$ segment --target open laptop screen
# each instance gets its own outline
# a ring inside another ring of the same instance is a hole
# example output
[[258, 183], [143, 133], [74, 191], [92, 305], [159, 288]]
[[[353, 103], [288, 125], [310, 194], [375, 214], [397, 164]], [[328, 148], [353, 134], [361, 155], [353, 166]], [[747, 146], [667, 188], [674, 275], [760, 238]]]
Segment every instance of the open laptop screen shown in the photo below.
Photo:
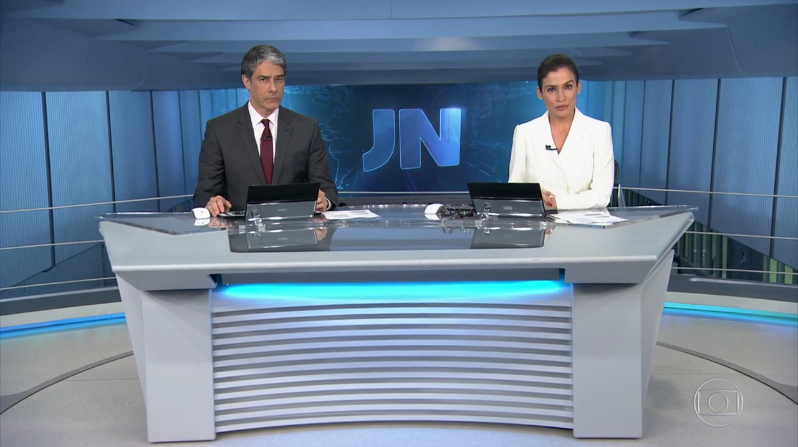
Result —
[[318, 196], [320, 187], [319, 183], [296, 183], [291, 184], [257, 185], [249, 186], [247, 196], [247, 203], [252, 204], [286, 202], [306, 202], [311, 201], [315, 203]]
[[482, 214], [497, 216], [520, 217], [546, 217], [546, 212], [542, 198], [542, 192], [539, 184], [535, 183], [468, 183], [469, 192], [476, 212]]

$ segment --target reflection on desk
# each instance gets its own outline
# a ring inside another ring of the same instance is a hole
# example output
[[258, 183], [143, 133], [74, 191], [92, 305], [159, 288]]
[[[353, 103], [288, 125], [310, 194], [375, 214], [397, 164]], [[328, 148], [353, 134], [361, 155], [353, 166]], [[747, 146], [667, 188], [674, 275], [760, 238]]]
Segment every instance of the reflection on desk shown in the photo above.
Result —
[[356, 223], [349, 221], [315, 221], [273, 222], [258, 224], [240, 221], [230, 227], [228, 231], [230, 250], [237, 253], [260, 252], [356, 251], [393, 250], [458, 250], [481, 249], [534, 248], [542, 247], [547, 237], [553, 230], [552, 226], [540, 221], [523, 222], [474, 217], [469, 219], [445, 220], [437, 222], [377, 221]]
[[523, 248], [538, 248], [543, 246], [547, 237], [553, 230], [542, 226], [538, 228], [487, 228], [475, 229], [471, 245], [471, 249]]

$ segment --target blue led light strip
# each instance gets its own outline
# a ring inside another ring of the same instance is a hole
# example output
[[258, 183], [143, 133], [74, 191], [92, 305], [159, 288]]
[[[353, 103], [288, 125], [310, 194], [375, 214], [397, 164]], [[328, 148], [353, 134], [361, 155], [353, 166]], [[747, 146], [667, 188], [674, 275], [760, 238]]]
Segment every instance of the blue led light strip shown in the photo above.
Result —
[[727, 307], [666, 302], [664, 305], [664, 314], [669, 315], [700, 317], [721, 318], [729, 320], [759, 323], [798, 326], [798, 314]]
[[125, 317], [124, 313], [117, 313], [113, 314], [109, 314], [50, 321], [27, 324], [0, 328], [0, 339], [13, 336], [30, 335], [58, 330], [68, 330], [101, 326], [112, 324], [117, 324], [125, 322]]
[[305, 284], [301, 283], [234, 285], [221, 288], [214, 292], [233, 298], [245, 299], [278, 298], [295, 299], [299, 298], [368, 300], [397, 299], [407, 300], [436, 298], [481, 299], [488, 297], [543, 295], [562, 291], [571, 287], [562, 281], [480, 281], [478, 282], [421, 282], [399, 283], [335, 283]]

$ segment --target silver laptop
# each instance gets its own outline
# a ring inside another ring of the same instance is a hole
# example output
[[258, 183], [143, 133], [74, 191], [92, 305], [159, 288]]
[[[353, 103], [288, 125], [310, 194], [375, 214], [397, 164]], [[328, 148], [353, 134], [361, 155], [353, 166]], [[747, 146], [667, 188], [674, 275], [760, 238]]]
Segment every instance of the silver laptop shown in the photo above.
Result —
[[316, 203], [320, 185], [316, 183], [299, 183], [293, 184], [259, 185], [249, 187], [247, 196], [246, 219], [250, 221], [308, 218], [313, 217], [316, 209]]
[[543, 201], [540, 185], [536, 183], [468, 183], [469, 191], [476, 213], [489, 216], [508, 217], [545, 218], [547, 213]]

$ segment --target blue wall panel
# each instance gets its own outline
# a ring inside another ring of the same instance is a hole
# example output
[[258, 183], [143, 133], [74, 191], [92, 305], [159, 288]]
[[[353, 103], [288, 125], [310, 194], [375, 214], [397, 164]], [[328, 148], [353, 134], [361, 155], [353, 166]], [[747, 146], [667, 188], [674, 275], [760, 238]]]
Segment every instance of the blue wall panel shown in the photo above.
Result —
[[[713, 189], [717, 191], [773, 194], [775, 177], [779, 128], [781, 114], [782, 78], [749, 78], [745, 79], [725, 79], [721, 81], [718, 117], [718, 130]], [[710, 225], [715, 231], [740, 234], [770, 235], [773, 213], [773, 198], [759, 197], [715, 195], [712, 204]], [[765, 254], [770, 254], [770, 241], [765, 239], [741, 238], [741, 242]]]
[[[44, 133], [42, 94], [37, 92], [0, 92], [0, 179], [0, 211], [49, 207], [46, 151]], [[10, 247], [51, 243], [49, 211], [44, 211], [0, 214], [0, 247]], [[51, 247], [0, 251], [0, 287], [12, 286], [35, 274], [52, 266]]]
[[577, 99], [577, 106], [582, 113], [588, 116], [599, 120], [606, 121], [604, 114], [605, 86], [607, 83], [603, 81], [584, 81], [583, 79], [581, 92]]
[[[676, 189], [700, 191], [710, 191], [711, 185], [712, 163], [718, 87], [718, 80], [675, 80], [674, 91], [668, 184], [668, 189]], [[694, 213], [697, 221], [708, 225], [710, 194], [668, 193], [668, 204], [679, 204], [698, 206], [698, 211]]]
[[230, 107], [228, 99], [228, 89], [217, 89], [210, 91], [211, 97], [211, 118], [220, 116], [234, 109]]
[[245, 88], [238, 88], [240, 89], [235, 89], [236, 93], [236, 99], [238, 107], [242, 107], [246, 104], [250, 97], [249, 92], [249, 90]]
[[[190, 90], [179, 92], [180, 103], [183, 153], [184, 157], [185, 189], [187, 194], [193, 194], [196, 187], [198, 177], [199, 155], [203, 138], [204, 123], [200, 122], [199, 96], [197, 90]], [[206, 204], [197, 204], [203, 206]]]
[[[647, 188], [664, 189], [667, 184], [667, 177], [670, 136], [670, 122], [672, 89], [673, 83], [669, 80], [645, 81], [645, 95], [643, 117], [643, 130], [641, 150], [641, 167], [640, 186]], [[642, 194], [661, 204], [665, 204], [665, 193], [656, 191], [643, 191]]]
[[[157, 189], [156, 168], [151, 105], [149, 92], [111, 91], [109, 95], [111, 138], [113, 160], [115, 197], [117, 201], [158, 197]], [[120, 212], [149, 211], [158, 211], [158, 201], [119, 203], [115, 209]]]
[[635, 187], [640, 186], [641, 154], [641, 149], [643, 122], [644, 90], [644, 81], [628, 81], [626, 84], [625, 103], [623, 147], [623, 163], [621, 166], [621, 176], [620, 181], [623, 186]]
[[[626, 81], [616, 81], [611, 84], [613, 84], [613, 88], [612, 111], [610, 121], [612, 132], [614, 151], [614, 155], [620, 166], [623, 166], [624, 131], [626, 96]], [[622, 176], [619, 180], [623, 180]]]
[[610, 123], [612, 128], [613, 109], [614, 91], [614, 82], [609, 81], [604, 83], [604, 109], [603, 113], [604, 121]]
[[[113, 200], [113, 186], [111, 176], [111, 160], [106, 96], [106, 92], [51, 92], [46, 94], [53, 206], [107, 202]], [[96, 215], [113, 211], [112, 205], [97, 205], [93, 206], [53, 210], [55, 242], [100, 240]], [[88, 244], [56, 247], [56, 263], [89, 248]]]
[[199, 100], [199, 108], [201, 128], [201, 132], [204, 136], [207, 121], [219, 115], [213, 110], [212, 90], [198, 90]]
[[[779, 164], [777, 194], [798, 196], [798, 77], [789, 77], [786, 83], [782, 129], [782, 138]], [[798, 199], [792, 198], [778, 198], [776, 206], [774, 236], [798, 238]], [[774, 244], [772, 256], [778, 260], [798, 269], [798, 241], [776, 240]]]
[[[175, 91], [158, 91], [152, 93], [153, 115], [155, 138], [159, 196], [171, 196], [189, 194], [186, 190], [186, 181], [184, 172], [179, 93]], [[160, 201], [160, 211], [166, 211], [187, 199], [170, 199]]]

